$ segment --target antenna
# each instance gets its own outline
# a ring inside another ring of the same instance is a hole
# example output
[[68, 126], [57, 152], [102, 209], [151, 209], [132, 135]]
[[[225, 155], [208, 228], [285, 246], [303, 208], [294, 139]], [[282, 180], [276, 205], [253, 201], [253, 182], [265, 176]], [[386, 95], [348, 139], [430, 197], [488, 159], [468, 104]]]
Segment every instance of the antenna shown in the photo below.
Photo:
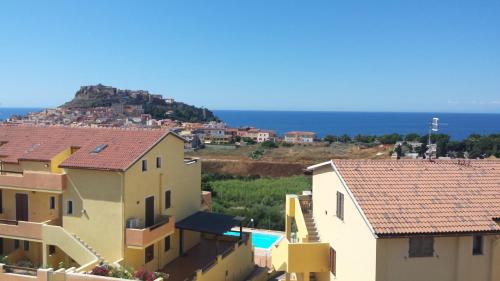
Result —
[[432, 144], [431, 138], [432, 132], [438, 132], [439, 128], [439, 118], [434, 117], [433, 119], [432, 117], [432, 121], [429, 128], [428, 141], [426, 154], [428, 158], [431, 162], [432, 158], [433, 153], [434, 154], [437, 154], [437, 146], [436, 144]]

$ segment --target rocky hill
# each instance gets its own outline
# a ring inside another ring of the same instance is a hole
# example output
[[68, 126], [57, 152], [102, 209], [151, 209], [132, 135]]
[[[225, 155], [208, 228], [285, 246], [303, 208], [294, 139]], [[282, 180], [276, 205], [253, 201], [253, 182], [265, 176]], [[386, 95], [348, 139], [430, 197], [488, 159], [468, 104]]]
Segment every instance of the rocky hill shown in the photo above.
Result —
[[60, 107], [66, 108], [81, 108], [104, 107], [110, 107], [114, 104], [133, 105], [143, 105], [144, 113], [152, 115], [156, 119], [161, 119], [168, 118], [181, 121], [192, 122], [205, 122], [219, 120], [210, 110], [204, 108], [200, 108], [180, 102], [163, 99], [161, 95], [157, 95], [151, 94], [147, 91], [143, 90], [123, 90], [108, 86], [99, 85], [83, 86], [76, 93], [74, 98]]

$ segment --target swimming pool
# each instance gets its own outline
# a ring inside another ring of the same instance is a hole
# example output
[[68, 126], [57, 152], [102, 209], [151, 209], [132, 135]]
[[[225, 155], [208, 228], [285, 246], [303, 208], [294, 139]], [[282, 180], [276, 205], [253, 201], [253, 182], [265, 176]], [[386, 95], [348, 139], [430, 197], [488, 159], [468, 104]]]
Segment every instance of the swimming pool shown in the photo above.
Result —
[[[252, 232], [252, 242], [253, 246], [257, 248], [268, 249], [272, 246], [279, 240], [281, 236], [279, 235], [269, 233], [259, 232]], [[225, 233], [224, 234], [224, 235], [233, 236], [239, 236], [239, 232], [235, 231], [229, 231]]]

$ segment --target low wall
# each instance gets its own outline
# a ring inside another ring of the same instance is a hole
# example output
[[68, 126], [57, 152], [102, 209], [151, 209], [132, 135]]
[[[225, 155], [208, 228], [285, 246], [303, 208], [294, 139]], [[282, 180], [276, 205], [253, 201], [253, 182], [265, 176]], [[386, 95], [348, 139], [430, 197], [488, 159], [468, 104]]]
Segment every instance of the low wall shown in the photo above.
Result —
[[[61, 269], [55, 271], [51, 268], [47, 269], [37, 269], [35, 273], [34, 270], [28, 270], [34, 273], [31, 275], [15, 273], [9, 273], [5, 270], [10, 267], [0, 263], [0, 281], [7, 281], [127, 281], [128, 279], [115, 278], [111, 277], [99, 276], [74, 272], [74, 268], [68, 269], [69, 270]], [[159, 278], [153, 281], [164, 281], [163, 278]]]
[[203, 270], [199, 269], [196, 273], [196, 281], [212, 281], [216, 280], [239, 281], [248, 276], [254, 268], [254, 265], [252, 257], [252, 248], [251, 243], [249, 241], [241, 243], [236, 243], [233, 251], [226, 255], [221, 255], [217, 256], [217, 259], [213, 265], [209, 269]]

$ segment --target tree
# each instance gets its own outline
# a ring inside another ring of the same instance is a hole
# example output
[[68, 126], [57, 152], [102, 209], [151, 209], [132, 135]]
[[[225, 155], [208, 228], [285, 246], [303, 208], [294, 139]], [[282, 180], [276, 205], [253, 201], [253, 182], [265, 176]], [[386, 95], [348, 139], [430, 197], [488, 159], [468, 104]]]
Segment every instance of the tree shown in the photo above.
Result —
[[397, 145], [394, 150], [395, 151], [397, 155], [397, 159], [400, 159], [403, 155], [403, 153], [401, 145]]
[[351, 139], [349, 135], [345, 134], [344, 134], [340, 136], [339, 139], [340, 142], [345, 143], [351, 142]]
[[403, 139], [401, 135], [395, 133], [393, 134], [388, 134], [382, 135], [379, 139], [379, 141], [383, 144], [394, 144], [398, 141], [402, 140]]
[[415, 133], [410, 133], [408, 134], [404, 137], [404, 140], [408, 142], [409, 141], [419, 141], [420, 137], [421, 136]]
[[271, 141], [267, 140], [269, 141], [266, 141], [261, 143], [261, 147], [267, 149], [273, 149], [278, 147], [278, 146], [275, 142]]
[[338, 139], [338, 137], [328, 134], [330, 135], [326, 135], [323, 139], [323, 141], [330, 143], [330, 144], [337, 141]]
[[253, 139], [248, 137], [245, 137], [241, 139], [248, 144], [256, 144], [256, 143]]

